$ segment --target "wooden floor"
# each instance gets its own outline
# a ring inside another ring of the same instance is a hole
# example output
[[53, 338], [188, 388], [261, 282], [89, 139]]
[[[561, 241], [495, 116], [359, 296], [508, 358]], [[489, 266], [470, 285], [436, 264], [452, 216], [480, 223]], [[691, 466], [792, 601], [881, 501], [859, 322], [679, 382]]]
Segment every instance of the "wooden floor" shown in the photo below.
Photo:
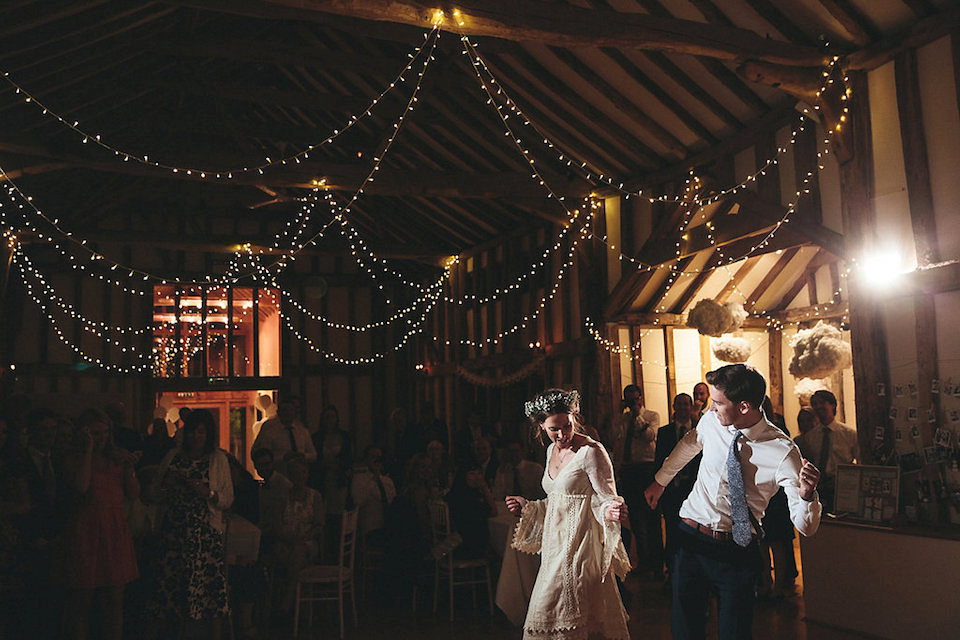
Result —
[[[354, 627], [348, 618], [346, 636], [347, 640], [448, 640], [482, 640], [499, 639], [520, 640], [523, 632], [510, 624], [502, 613], [497, 610], [492, 616], [486, 609], [485, 597], [479, 597], [478, 607], [474, 608], [469, 590], [465, 589], [457, 601], [455, 622], [449, 622], [448, 611], [443, 600], [436, 615], [432, 614], [432, 599], [422, 602], [417, 613], [412, 612], [409, 600], [400, 601], [388, 609], [377, 610], [360, 602], [359, 625]], [[777, 601], [757, 601], [753, 636], [758, 640], [851, 640], [860, 636], [805, 623], [803, 596], [799, 595]], [[625, 584], [631, 595], [628, 611], [630, 636], [635, 640], [668, 640], [670, 636], [669, 622], [671, 597], [663, 588], [663, 580], [655, 580], [650, 576], [630, 575]], [[321, 639], [335, 640], [339, 634], [336, 603], [325, 603], [317, 611], [311, 629], [302, 624], [299, 637], [312, 640]], [[255, 636], [272, 640], [287, 640], [293, 636], [288, 627], [272, 629], [269, 633]], [[716, 616], [711, 615], [707, 637], [716, 637]]]

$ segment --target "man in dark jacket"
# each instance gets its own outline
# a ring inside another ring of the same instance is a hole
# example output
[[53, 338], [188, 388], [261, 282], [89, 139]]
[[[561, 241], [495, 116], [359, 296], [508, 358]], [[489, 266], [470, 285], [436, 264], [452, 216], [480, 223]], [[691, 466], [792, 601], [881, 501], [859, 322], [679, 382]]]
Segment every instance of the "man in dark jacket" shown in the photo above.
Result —
[[[689, 494], [697, 477], [701, 454], [692, 459], [665, 489], [659, 504], [663, 516], [666, 540], [665, 549], [665, 558], [668, 574], [671, 570], [673, 556], [676, 550], [676, 540], [680, 506]], [[664, 461], [682, 437], [696, 426], [693, 400], [689, 394], [681, 393], [673, 399], [673, 421], [658, 430], [656, 442], [656, 467], [661, 467]]]

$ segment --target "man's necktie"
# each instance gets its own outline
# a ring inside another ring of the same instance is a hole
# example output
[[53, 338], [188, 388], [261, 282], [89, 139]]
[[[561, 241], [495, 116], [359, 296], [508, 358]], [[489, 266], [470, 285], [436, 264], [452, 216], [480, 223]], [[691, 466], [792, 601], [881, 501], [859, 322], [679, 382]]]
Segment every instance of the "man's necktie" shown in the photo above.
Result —
[[288, 426], [286, 428], [290, 443], [290, 447], [292, 452], [298, 452], [298, 448], [293, 430], [293, 426]]
[[741, 462], [737, 449], [737, 441], [743, 434], [738, 430], [731, 442], [728, 452], [727, 469], [728, 477], [729, 497], [733, 522], [733, 539], [739, 546], [744, 547], [748, 546], [752, 540], [751, 524], [744, 483]]
[[826, 468], [830, 457], [831, 439], [831, 429], [824, 427], [821, 443], [821, 447], [818, 462], [818, 468], [822, 475], [826, 476]]

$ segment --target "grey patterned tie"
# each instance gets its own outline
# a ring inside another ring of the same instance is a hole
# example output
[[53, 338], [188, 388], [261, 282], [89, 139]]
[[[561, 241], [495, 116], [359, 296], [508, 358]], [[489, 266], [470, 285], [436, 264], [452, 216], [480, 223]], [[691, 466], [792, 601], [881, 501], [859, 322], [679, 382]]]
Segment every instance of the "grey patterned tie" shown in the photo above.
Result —
[[744, 547], [748, 546], [752, 540], [752, 534], [749, 513], [744, 484], [741, 462], [737, 450], [737, 441], [743, 434], [738, 430], [731, 442], [728, 452], [727, 468], [728, 478], [729, 497], [733, 522], [733, 539], [739, 546]]

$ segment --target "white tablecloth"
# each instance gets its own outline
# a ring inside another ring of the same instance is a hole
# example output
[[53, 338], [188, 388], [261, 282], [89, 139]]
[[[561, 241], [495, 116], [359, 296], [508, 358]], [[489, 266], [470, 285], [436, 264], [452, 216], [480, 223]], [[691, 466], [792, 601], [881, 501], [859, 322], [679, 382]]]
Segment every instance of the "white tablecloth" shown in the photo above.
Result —
[[525, 619], [530, 597], [540, 564], [540, 554], [522, 553], [512, 548], [511, 543], [514, 530], [519, 518], [508, 513], [503, 513], [489, 519], [492, 545], [498, 550], [503, 550], [503, 560], [497, 585], [495, 603], [504, 612], [511, 623], [521, 628]]

